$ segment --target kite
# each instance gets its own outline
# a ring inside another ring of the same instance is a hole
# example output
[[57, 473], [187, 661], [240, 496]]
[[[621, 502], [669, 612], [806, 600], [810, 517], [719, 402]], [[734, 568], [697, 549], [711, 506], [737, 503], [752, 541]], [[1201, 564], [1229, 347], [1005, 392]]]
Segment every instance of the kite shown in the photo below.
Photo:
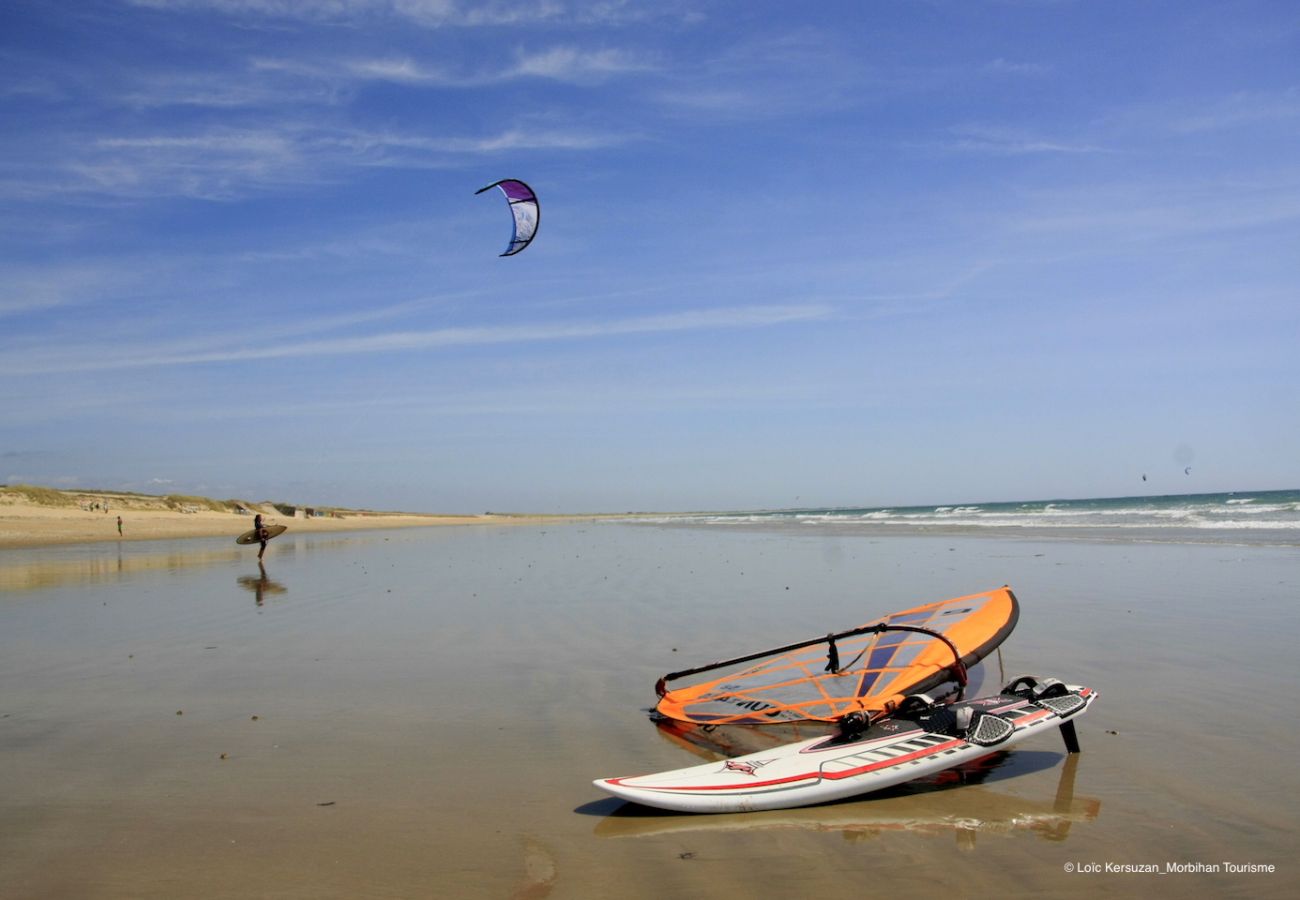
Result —
[[506, 251], [499, 255], [503, 257], [517, 254], [526, 248], [534, 238], [540, 221], [540, 208], [537, 196], [527, 183], [514, 179], [503, 179], [479, 190], [475, 194], [480, 194], [495, 187], [500, 189], [508, 201], [513, 220], [513, 234]]

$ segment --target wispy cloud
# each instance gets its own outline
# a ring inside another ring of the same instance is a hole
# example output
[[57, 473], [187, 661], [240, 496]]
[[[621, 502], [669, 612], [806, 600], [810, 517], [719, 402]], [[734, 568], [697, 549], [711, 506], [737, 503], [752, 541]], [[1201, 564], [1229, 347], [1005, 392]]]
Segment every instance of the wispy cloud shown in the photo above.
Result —
[[[15, 404], [9, 419], [30, 424], [49, 417], [93, 419], [109, 409], [114, 420], [156, 425], [159, 409], [166, 409], [168, 422], [266, 421], [327, 422], [362, 416], [372, 421], [388, 417], [410, 424], [414, 415], [427, 422], [430, 418], [519, 416], [542, 420], [558, 415], [610, 415], [638, 411], [725, 410], [734, 414], [738, 409], [784, 407], [803, 410], [830, 403], [840, 406], [867, 405], [875, 401], [869, 388], [856, 388], [850, 402], [830, 395], [816, 373], [802, 379], [782, 370], [743, 380], [713, 380], [702, 384], [693, 373], [652, 373], [640, 370], [608, 373], [598, 383], [551, 372], [535, 378], [491, 382], [435, 379], [394, 389], [391, 380], [350, 378], [346, 383], [324, 386], [299, 385], [291, 392], [271, 391], [252, 404], [227, 390], [220, 391], [186, 382], [184, 388], [163, 381], [136, 389], [99, 394], [88, 403], [71, 391], [56, 391]], [[11, 459], [10, 466], [29, 466], [49, 457], [43, 450]]]
[[1174, 113], [1166, 120], [1174, 132], [1181, 134], [1191, 134], [1273, 122], [1291, 123], [1300, 118], [1300, 86], [1277, 92], [1241, 92], [1199, 103], [1196, 108]]
[[1128, 244], [1135, 240], [1161, 240], [1189, 235], [1221, 233], [1287, 224], [1300, 224], [1300, 179], [1295, 172], [1275, 172], [1252, 183], [1205, 180], [1193, 183], [1153, 184], [1148, 182], [1116, 183], [1066, 190], [1037, 192], [1027, 197], [1034, 210], [1015, 221], [1014, 231], [1038, 235], [1092, 233], [1099, 239], [1118, 239]]
[[690, 19], [698, 15], [691, 5], [662, 0], [654, 4], [643, 4], [625, 0], [605, 0], [593, 3], [588, 0], [127, 0], [134, 5], [169, 12], [213, 12], [233, 17], [291, 20], [327, 23], [355, 23], [378, 20], [398, 20], [429, 28], [495, 27], [536, 23], [563, 23], [619, 25], [666, 17]]
[[[437, 67], [405, 57], [389, 57], [387, 58], [357, 59], [343, 62], [333, 70], [318, 66], [311, 67], [320, 78], [340, 73], [356, 79], [386, 81], [402, 84], [450, 86], [470, 84], [472, 79], [458, 76], [441, 67]], [[287, 68], [283, 62], [276, 63], [262, 61], [258, 63], [260, 68]], [[297, 68], [301, 73], [304, 69], [300, 64]]]
[[10, 266], [0, 276], [0, 318], [22, 314], [89, 304], [115, 290], [131, 279], [115, 269], [90, 265], [65, 264], [55, 268], [33, 267], [17, 268]]
[[535, 128], [518, 127], [491, 134], [474, 137], [432, 137], [391, 132], [350, 132], [323, 139], [349, 151], [352, 159], [372, 164], [417, 164], [420, 160], [411, 153], [426, 154], [425, 163], [433, 162], [435, 157], [450, 155], [468, 155], [491, 154], [523, 148], [531, 150], [588, 150], [618, 145], [630, 139], [627, 135], [580, 130], [566, 130], [552, 126]]
[[545, 51], [529, 54], [521, 52], [513, 68], [505, 73], [510, 77], [536, 77], [556, 80], [581, 82], [608, 76], [650, 71], [655, 67], [641, 55], [615, 49], [587, 50], [571, 47], [554, 47]]
[[[644, 55], [611, 48], [591, 50], [573, 46], [554, 46], [540, 51], [517, 51], [513, 59], [494, 68], [479, 68], [469, 71], [454, 71], [443, 65], [434, 65], [407, 57], [384, 57], [343, 61], [336, 69], [323, 64], [311, 67], [319, 77], [328, 78], [342, 74], [355, 79], [387, 81], [407, 85], [461, 88], [481, 87], [532, 78], [579, 84], [596, 82], [619, 75], [652, 71], [656, 66]], [[298, 65], [298, 71], [305, 72], [308, 68]], [[275, 65], [264, 62], [260, 66]]]
[[0, 165], [0, 196], [33, 199], [44, 196], [69, 197], [95, 195], [126, 198], [179, 196], [220, 201], [237, 199], [264, 191], [324, 183], [348, 169], [374, 167], [420, 169], [463, 164], [474, 157], [494, 155], [515, 150], [581, 152], [616, 146], [635, 139], [633, 135], [551, 125], [534, 129], [522, 124], [501, 131], [474, 136], [430, 135], [287, 122], [255, 128], [214, 128], [187, 133], [160, 133], [101, 137], [87, 141], [68, 138], [57, 153], [45, 149], [46, 163], [39, 167], [14, 158]]
[[212, 12], [234, 17], [252, 17], [321, 22], [347, 22], [377, 18], [399, 18], [431, 26], [483, 24], [508, 24], [557, 15], [563, 7], [548, 0], [521, 0], [514, 2], [461, 3], [454, 0], [128, 0], [132, 5], [168, 12]]
[[938, 142], [936, 146], [952, 151], [999, 155], [1064, 154], [1086, 154], [1109, 153], [1114, 151], [1090, 142], [1066, 140], [1042, 135], [1020, 129], [988, 125], [964, 125], [951, 128], [952, 138]]
[[1013, 61], [1002, 58], [997, 58], [987, 63], [982, 67], [985, 73], [1000, 75], [1041, 75], [1050, 71], [1050, 67], [1037, 63]]
[[759, 306], [696, 310], [618, 320], [564, 322], [523, 325], [466, 327], [396, 331], [356, 337], [312, 339], [295, 342], [280, 341], [257, 346], [237, 345], [205, 350], [160, 350], [149, 345], [115, 348], [111, 354], [84, 352], [79, 348], [60, 351], [30, 350], [24, 353], [6, 353], [0, 361], [0, 373], [8, 375], [44, 374], [212, 364], [274, 359], [379, 354], [407, 351], [426, 351], [460, 346], [588, 340], [671, 332], [759, 328], [826, 318], [832, 311], [824, 305], [795, 305], [791, 306]]
[[[361, 386], [355, 389], [336, 389], [310, 398], [297, 394], [292, 400], [270, 395], [255, 405], [215, 396], [196, 404], [191, 397], [175, 396], [116, 399], [113, 415], [151, 419], [160, 405], [166, 405], [173, 421], [335, 419], [341, 416], [436, 416], [490, 417], [503, 415], [541, 418], [569, 414], [615, 414], [635, 410], [727, 409], [732, 412], [750, 406], [789, 405], [804, 409], [824, 401], [824, 391], [815, 383], [792, 383], [786, 374], [773, 374], [769, 380], [707, 384], [670, 379], [663, 382], [613, 375], [598, 384], [547, 380], [545, 384], [467, 385], [463, 383], [413, 386], [396, 392], [387, 384]], [[49, 402], [60, 406], [62, 397]]]
[[823, 112], [855, 102], [873, 83], [870, 67], [850, 48], [844, 47], [834, 34], [820, 29], [802, 28], [776, 37], [719, 43], [713, 54], [684, 65], [679, 62], [664, 83], [647, 89], [651, 99], [665, 109], [687, 115], [707, 115], [710, 120], [760, 119]]
[[321, 137], [294, 129], [277, 128], [257, 130], [222, 129], [192, 134], [158, 134], [122, 137], [102, 137], [87, 144], [80, 155], [66, 161], [64, 172], [71, 177], [63, 189], [68, 193], [87, 192], [126, 196], [158, 196], [175, 195], [211, 199], [226, 199], [241, 195], [253, 188], [311, 182], [320, 177], [321, 154], [312, 150], [321, 147]]
[[654, 71], [660, 64], [645, 53], [610, 47], [590, 49], [572, 45], [556, 45], [540, 50], [517, 49], [512, 55], [492, 65], [478, 64], [471, 66], [440, 61], [434, 62], [409, 55], [359, 56], [337, 59], [302, 56], [257, 57], [249, 62], [249, 72], [263, 79], [271, 73], [328, 87], [330, 92], [318, 91], [321, 98], [332, 97], [352, 84], [374, 81], [417, 87], [448, 89], [469, 89], [493, 86], [526, 79], [535, 79], [577, 84], [593, 84], [616, 76]]
[[254, 60], [243, 66], [197, 73], [191, 70], [135, 73], [126, 85], [98, 98], [106, 107], [117, 106], [146, 111], [175, 107], [189, 107], [227, 113], [243, 110], [272, 110], [339, 105], [348, 96], [338, 84], [295, 76], [308, 74], [283, 63]]
[[67, 99], [65, 91], [53, 80], [46, 77], [27, 75], [21, 75], [0, 86], [0, 99], [13, 100], [29, 99], [44, 102], [61, 102]]

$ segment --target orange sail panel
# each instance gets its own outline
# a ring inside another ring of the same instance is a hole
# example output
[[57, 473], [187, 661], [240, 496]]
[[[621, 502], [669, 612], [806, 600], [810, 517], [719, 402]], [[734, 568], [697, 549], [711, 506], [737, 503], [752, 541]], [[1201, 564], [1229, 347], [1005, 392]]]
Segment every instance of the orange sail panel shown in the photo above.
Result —
[[[909, 694], [929, 691], [955, 677], [954, 647], [963, 667], [972, 666], [1001, 644], [1018, 621], [1018, 602], [1008, 586], [992, 591], [931, 603], [893, 614], [867, 625], [905, 626], [940, 633], [947, 641], [919, 631], [887, 630], [839, 638], [829, 645], [827, 639], [786, 653], [778, 652], [755, 665], [712, 680], [664, 691], [656, 709], [662, 715], [674, 720], [706, 724], [759, 724], [807, 720], [834, 721], [851, 712], [879, 713]], [[667, 675], [660, 685], [678, 676]]]

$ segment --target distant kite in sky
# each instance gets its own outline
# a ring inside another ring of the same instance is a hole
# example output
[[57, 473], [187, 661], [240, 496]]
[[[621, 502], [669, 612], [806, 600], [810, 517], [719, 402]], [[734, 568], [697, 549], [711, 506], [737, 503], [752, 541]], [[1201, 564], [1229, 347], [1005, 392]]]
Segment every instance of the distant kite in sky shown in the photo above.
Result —
[[508, 201], [513, 221], [513, 234], [507, 249], [500, 256], [511, 256], [520, 252], [530, 244], [536, 233], [540, 218], [540, 207], [536, 194], [526, 183], [513, 179], [504, 179], [479, 190], [475, 194], [480, 194], [495, 187], [500, 189]]

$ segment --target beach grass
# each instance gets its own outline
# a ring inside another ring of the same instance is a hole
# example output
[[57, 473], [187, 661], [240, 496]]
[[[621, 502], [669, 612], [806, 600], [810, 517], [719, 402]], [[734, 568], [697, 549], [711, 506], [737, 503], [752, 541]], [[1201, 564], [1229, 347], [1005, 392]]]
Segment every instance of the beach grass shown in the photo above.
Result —
[[33, 485], [21, 484], [0, 486], [0, 494], [12, 494], [27, 502], [41, 506], [54, 507], [70, 507], [78, 505], [78, 501], [74, 495], [57, 489]]
[[235, 508], [225, 501], [218, 501], [207, 497], [175, 494], [169, 494], [162, 498], [168, 507], [175, 509], [198, 508], [204, 508], [220, 512], [234, 511]]
[[[181, 494], [153, 495], [135, 492], [84, 489], [70, 490], [31, 485], [0, 485], [0, 547], [31, 547], [85, 542], [159, 540], [224, 536], [241, 533], [249, 527], [249, 513], [262, 513], [274, 525], [279, 519], [296, 533], [442, 525], [519, 524], [599, 516], [471, 515], [448, 513], [414, 513], [266, 501], [258, 502]], [[118, 516], [124, 519], [121, 529], [117, 524]]]

